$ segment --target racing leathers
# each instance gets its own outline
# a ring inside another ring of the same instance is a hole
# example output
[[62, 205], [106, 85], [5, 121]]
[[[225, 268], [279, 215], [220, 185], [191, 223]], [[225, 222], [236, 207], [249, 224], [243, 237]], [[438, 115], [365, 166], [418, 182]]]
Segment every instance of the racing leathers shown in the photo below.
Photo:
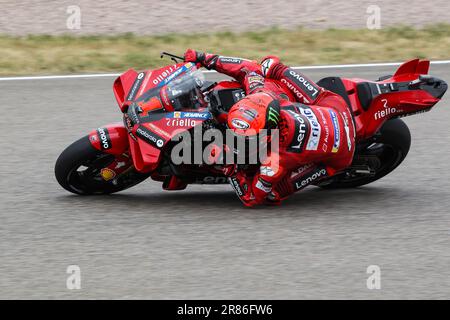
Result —
[[[255, 175], [251, 177], [240, 171], [230, 178], [230, 182], [241, 200], [247, 206], [253, 206], [264, 202], [277, 204], [291, 194], [302, 189], [310, 184], [331, 176], [347, 168], [351, 164], [355, 148], [355, 131], [351, 111], [342, 97], [321, 87], [302, 74], [281, 63], [278, 57], [270, 56], [264, 58], [260, 64], [243, 58], [229, 57], [197, 52], [190, 49], [185, 52], [185, 61], [199, 62], [208, 69], [212, 69], [232, 77], [241, 83], [248, 97], [258, 93], [265, 93], [278, 102], [279, 108], [278, 122], [279, 136], [279, 148], [275, 154], [269, 153], [268, 158]], [[239, 114], [250, 108], [245, 101], [241, 100], [230, 110], [228, 124], [231, 129], [236, 129], [232, 124], [246, 122], [244, 118], [239, 119]], [[230, 118], [241, 120], [232, 122]], [[238, 110], [231, 116], [233, 110]]]

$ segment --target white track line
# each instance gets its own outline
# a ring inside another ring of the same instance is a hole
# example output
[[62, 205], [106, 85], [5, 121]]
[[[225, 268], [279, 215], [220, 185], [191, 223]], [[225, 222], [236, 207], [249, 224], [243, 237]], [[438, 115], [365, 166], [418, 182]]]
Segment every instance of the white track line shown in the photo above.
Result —
[[[63, 79], [86, 78], [109, 77], [116, 77], [120, 75], [119, 73], [107, 73], [103, 74], [90, 74], [68, 75], [39, 76], [8, 77], [0, 78], [0, 81], [9, 81], [32, 80], [40, 80]], [[308, 70], [333, 69], [348, 68], [379, 67], [394, 66], [398, 66], [404, 62], [391, 62], [389, 63], [377, 63], [355, 64], [328, 65], [306, 66], [300, 66], [292, 67], [293, 69]], [[441, 60], [439, 61], [431, 61], [431, 64], [441, 65], [442, 64], [450, 64], [450, 60]], [[217, 71], [208, 70], [203, 73], [214, 73]]]
[[69, 75], [65, 75], [43, 76], [35, 76], [13, 77], [8, 77], [0, 78], [0, 81], [8, 81], [27, 80], [40, 80], [61, 79], [65, 79], [82, 78], [86, 78], [107, 77], [116, 77], [120, 75], [121, 74], [117, 74], [110, 73], [106, 74], [89, 74]]

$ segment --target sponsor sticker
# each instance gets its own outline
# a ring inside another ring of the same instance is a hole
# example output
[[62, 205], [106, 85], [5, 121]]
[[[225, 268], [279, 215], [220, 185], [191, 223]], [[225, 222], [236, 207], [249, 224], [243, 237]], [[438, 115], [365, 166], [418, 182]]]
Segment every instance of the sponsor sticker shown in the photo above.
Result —
[[148, 143], [158, 148], [161, 148], [164, 144], [164, 139], [163, 139], [156, 134], [150, 131], [144, 127], [140, 126], [136, 131], [136, 135]]
[[247, 78], [248, 87], [250, 91], [252, 91], [258, 88], [260, 88], [264, 87], [264, 78], [261, 76], [257, 75], [255, 76], [251, 76]]
[[170, 138], [172, 136], [169, 133], [163, 130], [158, 126], [152, 123], [147, 123], [151, 130], [160, 135], [166, 138]]
[[102, 150], [106, 150], [111, 149], [112, 145], [109, 134], [108, 130], [105, 128], [98, 128], [97, 131], [98, 136], [100, 140], [100, 143]]
[[387, 99], [382, 99], [381, 101], [383, 104], [383, 108], [385, 108], [374, 113], [374, 119], [377, 120], [383, 119], [388, 116], [393, 115], [396, 113], [397, 113], [397, 109], [388, 105], [388, 103]]
[[247, 122], [243, 120], [237, 118], [233, 118], [231, 121], [232, 125], [236, 128], [238, 129], [245, 130], [249, 128], [250, 126], [251, 125]]
[[[350, 121], [346, 112], [343, 112], [341, 113], [344, 121], [344, 127], [346, 134], [348, 149], [350, 152], [352, 148], [352, 140], [350, 134], [349, 121]], [[355, 134], [355, 132], [353, 132], [353, 137]]]
[[132, 125], [139, 123], [139, 118], [136, 112], [136, 104], [133, 103], [128, 109], [128, 110], [127, 114], [130, 119], [132, 123]]
[[267, 59], [263, 61], [261, 65], [261, 71], [264, 76], [266, 76], [270, 68], [274, 62], [274, 60], [272, 59]]
[[141, 85], [146, 73], [144, 72], [140, 72], [137, 76], [130, 90], [126, 99], [127, 100], [131, 101], [135, 99], [136, 95], [136, 94], [141, 86]]
[[237, 179], [235, 178], [229, 178], [229, 181], [231, 185], [239, 197], [242, 197], [244, 194], [243, 190], [241, 188]]
[[305, 117], [291, 110], [288, 110], [289, 114], [295, 119], [295, 132], [294, 137], [290, 144], [288, 148], [288, 151], [293, 152], [300, 153], [303, 149], [304, 144], [307, 133], [309, 131], [309, 127], [308, 122]]
[[180, 118], [178, 119], [185, 118], [195, 119], [204, 120], [209, 119], [212, 117], [210, 112], [174, 112], [173, 113], [169, 113], [165, 116], [168, 118]]
[[324, 140], [322, 146], [322, 150], [323, 152], [327, 152], [328, 150], [329, 139], [330, 131], [328, 124], [327, 118], [326, 118], [324, 113], [322, 110], [322, 108], [317, 108], [315, 109], [319, 112], [321, 119], [321, 123], [323, 127], [325, 132], [324, 136]]
[[296, 191], [300, 190], [304, 188], [310, 184], [323, 178], [327, 177], [327, 172], [326, 168], [322, 167], [320, 167], [316, 170], [314, 170], [298, 179], [293, 181], [293, 185]]
[[250, 109], [244, 109], [243, 112], [244, 114], [242, 115], [248, 119], [248, 120], [252, 121], [256, 118], [257, 114], [257, 111], [253, 109], [249, 110]]
[[334, 141], [332, 151], [332, 153], [336, 153], [339, 151], [340, 141], [340, 128], [338, 118], [336, 112], [332, 110], [329, 110], [333, 126], [334, 132]]
[[177, 69], [172, 73], [165, 78], [161, 80], [157, 86], [158, 88], [167, 84], [175, 78], [181, 74], [185, 72], [190, 69], [193, 65], [192, 63], [187, 63], [181, 67]]
[[306, 150], [317, 150], [318, 148], [321, 136], [321, 126], [317, 119], [316, 115], [314, 113], [311, 108], [301, 107], [300, 106], [300, 110], [302, 114], [303, 115], [308, 119], [310, 126], [310, 133], [308, 141], [306, 146]]
[[169, 127], [193, 127], [197, 124], [196, 121], [197, 120], [187, 118], [183, 119], [177, 118], [169, 119], [166, 119], [166, 125]]
[[267, 121], [272, 123], [275, 126], [277, 126], [279, 122], [279, 116], [280, 118], [279, 110], [276, 109], [271, 106], [269, 106], [267, 113]]
[[244, 59], [233, 57], [225, 57], [222, 56], [218, 58], [221, 63], [236, 64], [241, 64], [243, 60]]
[[311, 164], [307, 164], [300, 167], [291, 173], [291, 178], [295, 177], [296, 176], [301, 175], [310, 169], [312, 169], [314, 165], [315, 164], [309, 163]]
[[233, 99], [235, 103], [244, 98], [245, 96], [245, 91], [241, 89], [237, 90], [232, 91], [233, 97]]
[[193, 183], [198, 184], [223, 184], [227, 183], [227, 179], [226, 177], [216, 176], [208, 176], [201, 178], [198, 179]]
[[259, 178], [255, 186], [257, 188], [261, 190], [266, 193], [270, 193], [272, 190], [272, 184], [263, 180], [264, 179]]
[[169, 66], [168, 68], [152, 79], [152, 83], [156, 86], [157, 85], [166, 78], [175, 70], [175, 66]]
[[270, 177], [274, 176], [275, 174], [275, 172], [271, 167], [267, 166], [261, 166], [260, 169], [260, 174], [263, 175]]
[[102, 168], [100, 173], [102, 178], [106, 181], [109, 181], [115, 178], [116, 176], [116, 172], [109, 168]]
[[307, 78], [303, 75], [296, 72], [291, 69], [288, 69], [284, 74], [284, 76], [288, 78], [291, 82], [296, 84], [312, 101], [315, 100], [315, 99], [320, 91], [320, 88], [313, 82]]
[[306, 103], [309, 103], [310, 101], [304, 97], [304, 95], [294, 86], [288, 81], [286, 79], [282, 78], [281, 81], [281, 83], [285, 84], [289, 90], [291, 90], [295, 95], [299, 101], [302, 101]]

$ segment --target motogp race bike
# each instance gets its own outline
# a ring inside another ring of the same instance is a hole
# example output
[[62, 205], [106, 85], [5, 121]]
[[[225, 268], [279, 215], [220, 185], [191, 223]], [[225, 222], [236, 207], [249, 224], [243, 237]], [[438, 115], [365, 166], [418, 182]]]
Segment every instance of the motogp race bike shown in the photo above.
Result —
[[[138, 72], [131, 69], [119, 76], [113, 84], [113, 91], [123, 118], [123, 122], [104, 125], [92, 131], [66, 148], [56, 161], [55, 170], [56, 179], [63, 188], [74, 193], [84, 195], [114, 193], [131, 187], [148, 178], [161, 182], [165, 190], [184, 189], [175, 185], [173, 177], [180, 179], [186, 184], [223, 184], [228, 182], [223, 170], [216, 165], [192, 164], [174, 164], [170, 156], [175, 143], [172, 138], [181, 131], [191, 131], [199, 125], [204, 129], [219, 127], [218, 119], [225, 116], [230, 107], [246, 94], [237, 81], [207, 82], [196, 64], [179, 62], [182, 58], [166, 53], [162, 53], [174, 59], [174, 64], [158, 69]], [[407, 125], [399, 118], [428, 111], [441, 99], [447, 89], [446, 82], [428, 74], [429, 61], [416, 59], [402, 64], [393, 75], [384, 76], [375, 81], [352, 78], [328, 77], [317, 81], [319, 85], [342, 96], [350, 107], [355, 124], [357, 147], [352, 165], [340, 174], [312, 183], [323, 188], [340, 188], [361, 186], [377, 180], [393, 171], [407, 156], [412, 141]]]

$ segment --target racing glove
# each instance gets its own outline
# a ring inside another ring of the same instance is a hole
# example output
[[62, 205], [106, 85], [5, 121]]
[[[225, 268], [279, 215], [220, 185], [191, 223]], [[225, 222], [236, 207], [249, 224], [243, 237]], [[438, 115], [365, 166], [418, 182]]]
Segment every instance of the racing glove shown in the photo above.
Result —
[[217, 61], [219, 57], [218, 55], [210, 54], [202, 52], [197, 51], [192, 49], [187, 49], [184, 55], [184, 61], [187, 62], [199, 63], [202, 66], [208, 69], [214, 69]]
[[184, 55], [184, 60], [185, 62], [202, 63], [205, 59], [205, 53], [199, 52], [195, 50], [191, 49], [187, 49]]
[[[276, 78], [276, 76], [278, 72], [276, 71], [280, 71], [280, 69], [285, 69], [282, 67], [285, 67], [280, 61], [279, 57], [271, 55], [264, 57], [261, 62], [261, 71], [263, 75], [264, 76], [268, 78]], [[281, 72], [285, 71], [281, 70]]]

